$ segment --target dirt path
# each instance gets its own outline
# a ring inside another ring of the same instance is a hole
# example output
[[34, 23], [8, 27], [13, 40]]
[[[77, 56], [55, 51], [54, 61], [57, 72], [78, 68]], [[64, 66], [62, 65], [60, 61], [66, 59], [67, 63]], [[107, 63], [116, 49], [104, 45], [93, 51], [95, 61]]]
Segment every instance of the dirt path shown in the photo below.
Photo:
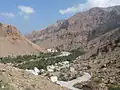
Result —
[[84, 75], [83, 76], [73, 80], [67, 82], [61, 81], [57, 81], [56, 83], [64, 87], [74, 90], [81, 90], [79, 89], [78, 89], [72, 86], [75, 85], [73, 84], [80, 83], [85, 81], [89, 81], [91, 77], [92, 76], [88, 73], [84, 73]]

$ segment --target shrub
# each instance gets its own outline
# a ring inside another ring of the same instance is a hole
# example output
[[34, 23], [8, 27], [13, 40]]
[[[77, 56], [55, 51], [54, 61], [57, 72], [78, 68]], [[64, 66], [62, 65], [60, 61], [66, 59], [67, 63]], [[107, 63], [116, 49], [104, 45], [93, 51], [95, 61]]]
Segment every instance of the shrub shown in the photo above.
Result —
[[2, 26], [3, 25], [0, 21], [0, 26]]
[[120, 87], [109, 87], [109, 89], [107, 90], [120, 90]]

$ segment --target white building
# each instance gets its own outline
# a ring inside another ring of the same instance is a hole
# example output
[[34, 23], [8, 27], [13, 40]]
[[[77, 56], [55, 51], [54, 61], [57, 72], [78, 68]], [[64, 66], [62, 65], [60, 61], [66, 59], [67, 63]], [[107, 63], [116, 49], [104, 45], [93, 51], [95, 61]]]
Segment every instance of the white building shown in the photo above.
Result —
[[26, 69], [26, 71], [31, 73], [35, 75], [39, 75], [40, 71], [38, 68], [34, 67], [34, 70], [31, 69], [31, 70]]
[[55, 66], [53, 65], [49, 66], [47, 66], [47, 71], [52, 72], [54, 72]]
[[59, 52], [55, 49], [50, 49], [52, 48], [48, 49], [47, 48], [47, 52]]

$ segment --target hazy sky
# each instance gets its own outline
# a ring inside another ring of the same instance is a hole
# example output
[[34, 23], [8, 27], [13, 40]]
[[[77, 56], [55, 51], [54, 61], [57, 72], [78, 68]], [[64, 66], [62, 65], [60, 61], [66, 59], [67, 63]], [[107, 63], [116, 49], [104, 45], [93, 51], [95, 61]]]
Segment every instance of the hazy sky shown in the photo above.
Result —
[[3, 23], [15, 25], [23, 34], [30, 32], [33, 30], [40, 30], [40, 29], [45, 27], [50, 24], [52, 24], [56, 22], [56, 20], [64, 19], [69, 17], [78, 12], [88, 9], [92, 7], [98, 7], [96, 6], [102, 7], [106, 7], [110, 6], [119, 5], [120, 4], [120, 0], [0, 0], [0, 22], [4, 22]]

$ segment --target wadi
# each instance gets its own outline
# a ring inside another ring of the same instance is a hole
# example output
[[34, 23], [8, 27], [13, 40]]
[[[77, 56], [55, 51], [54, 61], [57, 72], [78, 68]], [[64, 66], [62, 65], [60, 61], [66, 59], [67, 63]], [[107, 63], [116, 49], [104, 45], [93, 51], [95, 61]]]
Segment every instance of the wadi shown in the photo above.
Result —
[[47, 27], [43, 29], [34, 31], [24, 35], [21, 34], [19, 30], [15, 26], [10, 24], [6, 24], [2, 22], [0, 24], [0, 90], [120, 90], [120, 6], [119, 5], [104, 8], [106, 7], [94, 7], [88, 10], [76, 13], [73, 16], [63, 20], [59, 20], [54, 24], [52, 24]]

